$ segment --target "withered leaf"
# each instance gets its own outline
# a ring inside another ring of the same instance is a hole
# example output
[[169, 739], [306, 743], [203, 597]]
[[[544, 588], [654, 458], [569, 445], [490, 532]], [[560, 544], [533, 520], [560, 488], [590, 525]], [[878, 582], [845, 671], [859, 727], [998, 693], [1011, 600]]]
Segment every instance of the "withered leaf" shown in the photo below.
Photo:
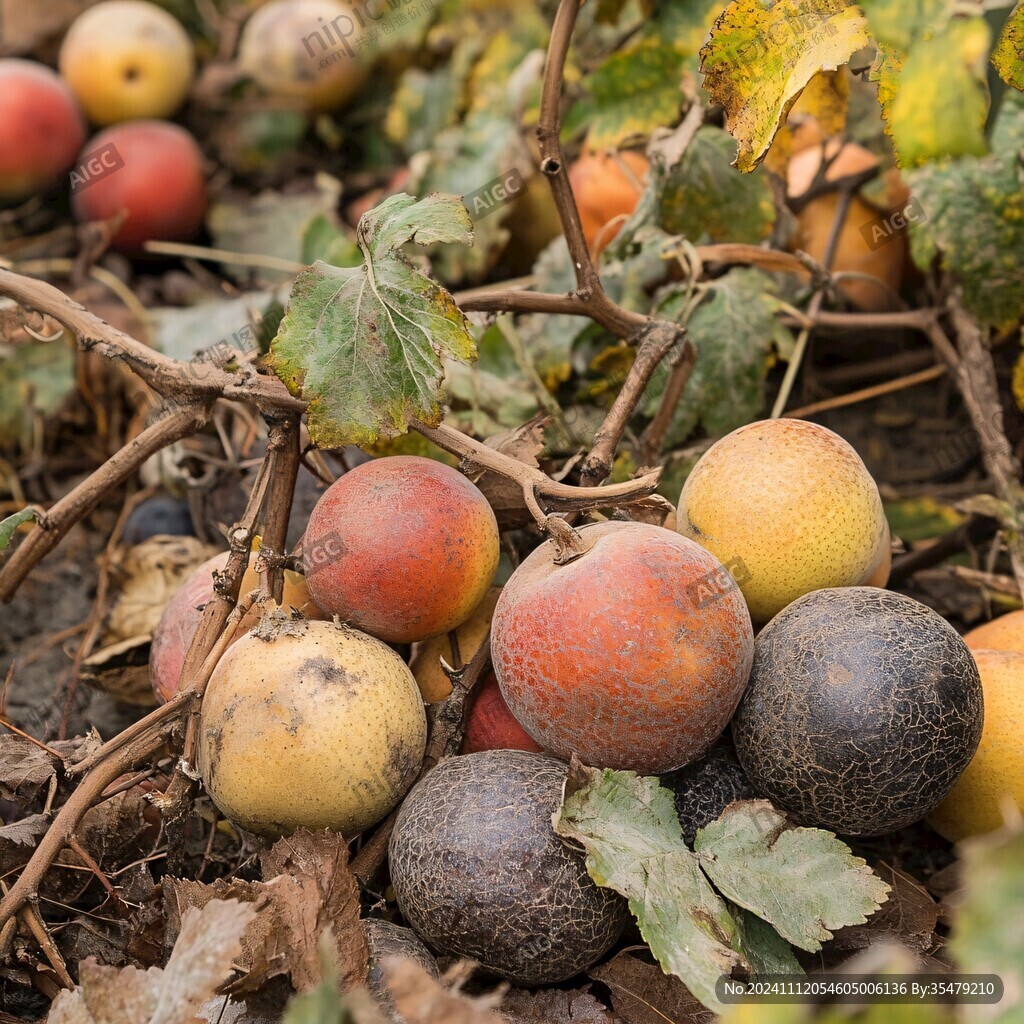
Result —
[[648, 963], [624, 951], [607, 963], [588, 972], [590, 976], [608, 987], [616, 1014], [629, 1024], [707, 1024], [714, 1019], [714, 1014], [705, 1009], [678, 978], [664, 973], [658, 965]]
[[30, 799], [55, 776], [55, 759], [40, 747], [23, 737], [12, 734], [0, 735], [0, 796], [13, 801]]
[[522, 989], [511, 989], [505, 996], [500, 1010], [510, 1024], [611, 1024], [612, 1018], [607, 1008], [591, 992], [578, 990], [543, 989], [532, 993]]
[[389, 957], [382, 961], [382, 966], [395, 1009], [407, 1024], [435, 1024], [442, 1021], [446, 1024], [506, 1024], [495, 1008], [500, 1001], [500, 994], [473, 998], [445, 989], [419, 965], [409, 959]]

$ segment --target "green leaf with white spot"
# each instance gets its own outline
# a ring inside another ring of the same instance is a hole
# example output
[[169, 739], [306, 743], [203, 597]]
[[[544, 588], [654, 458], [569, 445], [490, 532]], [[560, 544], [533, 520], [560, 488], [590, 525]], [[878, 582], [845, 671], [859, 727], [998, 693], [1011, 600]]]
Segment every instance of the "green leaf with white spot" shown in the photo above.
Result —
[[784, 939], [812, 953], [840, 927], [863, 923], [887, 898], [890, 887], [829, 831], [794, 826], [766, 800], [733, 802], [717, 820], [698, 832], [693, 846], [704, 871], [727, 898], [771, 924]]
[[738, 144], [736, 164], [742, 171], [751, 171], [762, 160], [791, 107], [813, 76], [823, 70], [834, 70], [847, 63], [854, 52], [869, 44], [866, 21], [857, 6], [838, 0], [733, 0], [717, 20], [709, 38], [701, 50], [701, 71], [704, 76], [704, 87], [726, 110], [726, 126]]
[[361, 219], [356, 238], [365, 260], [361, 267], [341, 269], [319, 262], [296, 279], [284, 318], [271, 349], [270, 364], [292, 393], [309, 400], [309, 428], [312, 441], [320, 447], [366, 444], [405, 432], [414, 419], [436, 424], [442, 417], [443, 355], [466, 361], [475, 356], [475, 344], [467, 321], [448, 292], [417, 269], [402, 249], [410, 240], [424, 246], [439, 242], [473, 242], [469, 214], [456, 196], [431, 195], [420, 201], [403, 194], [388, 199]]

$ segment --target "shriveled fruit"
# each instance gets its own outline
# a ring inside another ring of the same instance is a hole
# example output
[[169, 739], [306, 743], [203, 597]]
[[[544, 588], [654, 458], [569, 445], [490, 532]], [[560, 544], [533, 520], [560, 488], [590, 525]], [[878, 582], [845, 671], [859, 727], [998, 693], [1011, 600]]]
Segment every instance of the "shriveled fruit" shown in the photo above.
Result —
[[542, 748], [523, 728], [510, 711], [501, 693], [497, 678], [492, 672], [479, 684], [472, 696], [472, 704], [466, 723], [462, 754], [491, 750], [505, 749], [541, 752]]
[[369, 461], [342, 476], [323, 494], [312, 512], [302, 545], [309, 591], [321, 609], [387, 642], [410, 643], [447, 633], [466, 620], [487, 594], [497, 568], [499, 553], [498, 522], [482, 493], [458, 471], [434, 460], [409, 456], [397, 456]]
[[59, 57], [60, 69], [92, 122], [101, 125], [141, 118], [165, 118], [173, 115], [183, 104], [194, 76], [195, 58], [193, 44], [180, 22], [162, 8], [145, 0], [107, 0], [84, 11], [71, 25], [62, 44]]
[[762, 624], [803, 594], [822, 588], [862, 585], [885, 586], [891, 559], [889, 529], [876, 484], [856, 451], [838, 435], [814, 423], [792, 419], [778, 419], [752, 423], [727, 435], [707, 451], [687, 478], [678, 504], [677, 529], [735, 570], [754, 621]]
[[1024, 813], [1024, 653], [995, 650], [973, 650], [984, 692], [985, 720], [980, 746], [964, 773], [945, 799], [929, 817], [929, 823], [945, 838], [955, 841], [994, 830], [1003, 824], [1007, 813]]
[[369, 969], [366, 983], [368, 991], [377, 1000], [388, 1019], [401, 1024], [401, 1019], [395, 1012], [382, 963], [388, 957], [398, 957], [412, 960], [435, 979], [439, 977], [438, 964], [425, 945], [412, 930], [382, 919], [367, 918], [363, 922], [369, 948]]
[[543, 748], [567, 760], [576, 753], [585, 764], [650, 773], [670, 771], [700, 756], [723, 731], [744, 689], [754, 648], [750, 618], [735, 580], [716, 558], [691, 541], [658, 526], [610, 521], [582, 528], [578, 536], [585, 553], [562, 565], [555, 564], [556, 544], [547, 540], [518, 567], [504, 587], [494, 613], [491, 642], [493, 664], [504, 697], [514, 716]]
[[963, 637], [971, 650], [992, 650], [1009, 651], [1024, 654], [1024, 610], [1019, 610], [1002, 616], [972, 630]]
[[199, 735], [199, 766], [204, 784], [217, 807], [233, 822], [259, 835], [280, 836], [303, 826], [312, 830], [329, 828], [352, 837], [382, 819], [399, 801], [418, 774], [426, 747], [426, 716], [415, 680], [400, 657], [383, 643], [346, 627], [323, 621], [289, 621], [269, 619], [232, 646], [217, 665], [203, 699]]
[[757, 637], [751, 682], [734, 717], [732, 731], [738, 756], [754, 788], [801, 823], [852, 835], [876, 835], [890, 832], [920, 820], [935, 809], [959, 779], [979, 746], [984, 718], [982, 686], [972, 655], [954, 629], [932, 610], [908, 597], [874, 588], [823, 589], [800, 598], [769, 623]]
[[634, 212], [643, 189], [649, 169], [648, 160], [642, 155], [628, 150], [612, 153], [583, 155], [570, 167], [569, 176], [579, 211], [585, 238], [590, 249], [596, 253], [608, 245], [618, 232], [621, 226]]
[[367, 77], [368, 61], [354, 43], [367, 32], [358, 23], [361, 16], [338, 0], [278, 0], [262, 7], [252, 14], [245, 26], [239, 44], [239, 64], [270, 96], [293, 99], [314, 110], [335, 110], [347, 104], [357, 93]]
[[675, 804], [686, 841], [692, 844], [698, 830], [716, 820], [731, 802], [752, 799], [756, 794], [739, 761], [731, 744], [721, 743], [710, 750], [700, 759], [666, 776], [661, 782], [675, 793]]
[[[452, 648], [448, 635], [444, 634], [417, 644], [413, 651], [410, 666], [419, 686], [425, 702], [429, 704], [445, 699], [452, 691], [451, 681], [441, 666], [441, 659], [452, 665]], [[455, 629], [460, 657], [464, 665], [468, 664], [475, 656], [488, 633], [493, 613], [501, 588], [491, 587], [481, 602], [467, 619]]]
[[628, 918], [626, 901], [610, 890], [600, 888], [588, 877], [582, 856], [554, 835], [551, 818], [561, 803], [567, 765], [545, 755], [515, 751], [490, 751], [446, 759], [412, 789], [399, 811], [389, 847], [391, 878], [399, 908], [417, 933], [439, 953], [476, 959], [488, 970], [521, 985], [547, 984], [568, 978], [594, 963], [615, 943]]
[[[229, 555], [227, 551], [214, 556], [196, 568], [167, 604], [154, 633], [150, 651], [150, 677], [154, 692], [160, 701], [167, 701], [177, 693], [184, 661], [199, 625], [205, 605], [214, 597], [214, 574], [225, 570]], [[296, 611], [308, 619], [324, 619], [324, 614], [311, 599], [304, 577], [299, 573], [285, 570], [282, 608]], [[259, 576], [255, 569], [256, 554], [252, 554], [240, 587], [243, 596], [258, 588]], [[260, 622], [259, 608], [251, 608], [236, 628], [232, 642], [236, 641]]]
[[[849, 301], [862, 310], [881, 311], [895, 308], [908, 256], [906, 236], [902, 233], [887, 237], [873, 248], [860, 229], [877, 221], [885, 212], [856, 194], [850, 201], [830, 268], [834, 272], [848, 272], [870, 276], [873, 280], [858, 278], [841, 282], [839, 288]], [[878, 162], [873, 154], [853, 143], [840, 144], [838, 140], [832, 140], [824, 146], [810, 146], [793, 155], [788, 168], [788, 196], [798, 198], [807, 191], [821, 167], [823, 156], [831, 161], [824, 175], [826, 181], [834, 181], [876, 167]], [[824, 260], [831, 231], [841, 201], [836, 190], [813, 197], [797, 214], [798, 228], [790, 248], [803, 250], [820, 262]], [[893, 206], [906, 202], [907, 195], [900, 184], [893, 183]]]

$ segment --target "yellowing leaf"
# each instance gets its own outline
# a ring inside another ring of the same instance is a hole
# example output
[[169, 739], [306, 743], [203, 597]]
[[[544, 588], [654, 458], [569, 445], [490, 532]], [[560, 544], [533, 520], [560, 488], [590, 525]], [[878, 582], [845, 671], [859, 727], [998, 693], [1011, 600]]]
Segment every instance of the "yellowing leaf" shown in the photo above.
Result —
[[845, 127], [850, 88], [847, 69], [843, 67], [833, 71], [823, 71], [813, 76], [794, 106], [792, 111], [812, 116], [818, 121], [824, 135], [828, 136], [840, 134]]
[[1019, 90], [1024, 91], [1024, 0], [1019, 0], [1006, 22], [992, 54], [992, 64], [1006, 83]]
[[404, 194], [390, 198], [361, 219], [356, 237], [365, 259], [362, 267], [341, 269], [319, 262], [296, 279], [285, 316], [271, 350], [271, 366], [292, 392], [309, 400], [309, 430], [313, 442], [322, 447], [372, 443], [381, 437], [404, 432], [414, 418], [437, 424], [441, 416], [443, 372], [442, 354], [469, 361], [476, 352], [469, 324], [447, 291], [418, 271], [401, 249], [409, 240], [425, 246], [438, 242], [472, 242], [469, 212], [455, 196], [432, 195], [419, 202]]
[[813, 77], [822, 70], [835, 70], [847, 62], [855, 51], [868, 44], [867, 23], [856, 6], [847, 6], [845, 0], [780, 0], [767, 6], [763, 0], [733, 0], [716, 22], [710, 38], [701, 51], [704, 86], [715, 101], [725, 106], [728, 129], [738, 143], [737, 166], [744, 171], [752, 170], [761, 161], [790, 108]]
[[983, 18], [953, 20], [941, 31], [915, 41], [906, 54], [881, 43], [870, 77], [879, 84], [879, 97], [888, 134], [892, 137], [899, 166], [911, 167], [942, 158], [985, 154], [987, 150], [984, 128], [988, 110], [988, 97], [985, 79], [985, 62], [991, 34]]

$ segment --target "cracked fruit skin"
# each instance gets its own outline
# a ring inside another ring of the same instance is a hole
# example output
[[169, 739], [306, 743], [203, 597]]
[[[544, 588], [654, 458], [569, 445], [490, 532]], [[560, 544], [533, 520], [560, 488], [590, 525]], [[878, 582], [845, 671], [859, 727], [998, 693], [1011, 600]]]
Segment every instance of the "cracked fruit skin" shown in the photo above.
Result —
[[184, 27], [168, 12], [146, 0], [108, 0], [84, 11], [71, 25], [62, 43], [58, 66], [92, 122], [101, 125], [146, 118], [165, 118], [174, 115], [184, 103], [195, 73], [194, 47]]
[[391, 879], [400, 911], [419, 936], [438, 953], [476, 959], [487, 970], [522, 986], [554, 983], [573, 976], [599, 960], [617, 940], [629, 917], [626, 901], [612, 890], [598, 887], [587, 874], [583, 856], [554, 834], [551, 817], [560, 807], [568, 766], [544, 754], [504, 750], [475, 753], [446, 759], [414, 786], [399, 810], [389, 846]]
[[929, 817], [929, 824], [947, 840], [958, 841], [995, 830], [1004, 824], [1003, 805], [1015, 806], [1019, 814], [1024, 811], [1024, 653], [996, 650], [973, 650], [984, 692], [985, 720], [980, 746], [964, 773], [945, 799]]
[[315, 602], [325, 611], [374, 636], [391, 643], [410, 643], [445, 634], [465, 621], [484, 598], [491, 585], [499, 560], [498, 521], [482, 493], [463, 474], [440, 462], [413, 456], [395, 456], [366, 462], [340, 477], [320, 498], [311, 515], [302, 546], [307, 582]]
[[1024, 610], [1018, 610], [1001, 616], [970, 631], [964, 637], [965, 643], [973, 650], [993, 650], [1014, 652], [1024, 654]]
[[244, 27], [239, 44], [239, 66], [271, 96], [295, 101], [311, 110], [332, 111], [344, 106], [355, 97], [368, 77], [367, 59], [353, 46], [366, 32], [352, 16], [353, 8], [337, 0], [281, 0], [265, 5], [253, 13]]
[[19, 202], [56, 184], [62, 174], [71, 167], [85, 140], [86, 128], [76, 100], [64, 81], [49, 68], [33, 61], [3, 58], [0, 62], [0, 202]]
[[[202, 617], [204, 606], [215, 597], [213, 573], [225, 571], [229, 556], [229, 552], [221, 552], [197, 567], [168, 602], [154, 631], [149, 660], [151, 685], [158, 700], [163, 703], [171, 699], [178, 691], [182, 667]], [[293, 609], [310, 619], [324, 619], [324, 614], [311, 599], [303, 575], [285, 569], [282, 607], [289, 611]], [[252, 554], [238, 592], [243, 596], [260, 587], [259, 576], [255, 569], [256, 555]], [[232, 644], [260, 623], [260, 609], [254, 606], [242, 619], [234, 633]]]
[[192, 136], [184, 129], [174, 124], [160, 121], [132, 121], [105, 129], [87, 143], [83, 157], [112, 144], [124, 162], [124, 166], [96, 178], [72, 194], [72, 211], [79, 222], [110, 220], [120, 212], [126, 216], [111, 243], [114, 248], [130, 253], [141, 253], [145, 241], [189, 241], [202, 227], [207, 205], [207, 197], [202, 154]]
[[401, 657], [381, 642], [347, 627], [320, 621], [267, 621], [230, 647], [215, 669], [202, 702], [199, 736], [199, 770], [212, 800], [230, 821], [256, 834], [277, 837], [302, 827], [314, 830], [329, 828], [351, 838], [383, 819], [404, 795], [419, 773], [426, 744], [426, 716], [416, 683]]
[[495, 610], [491, 639], [493, 665], [506, 704], [529, 735], [546, 750], [568, 761], [574, 753], [586, 764], [651, 774], [673, 770], [701, 756], [722, 733], [744, 690], [751, 666], [753, 635], [749, 613], [734, 579], [712, 554], [672, 531], [652, 525], [608, 521], [578, 531], [586, 553], [563, 565], [555, 564], [555, 545], [547, 540], [518, 567], [504, 587]]
[[816, 424], [792, 418], [754, 422], [727, 435], [707, 451], [687, 478], [678, 503], [677, 522], [679, 532], [700, 544], [727, 565], [738, 567], [741, 587], [755, 623], [764, 623], [805, 593], [824, 588], [865, 585], [885, 587], [891, 563], [890, 533], [877, 487], [857, 452], [837, 434]]
[[973, 657], [955, 630], [935, 612], [909, 597], [870, 587], [823, 589], [800, 598], [769, 623], [757, 637], [751, 681], [732, 722], [732, 736], [741, 764], [756, 790], [802, 825], [822, 827], [841, 834], [870, 836], [889, 833], [918, 821], [933, 811], [956, 784], [979, 746], [985, 714], [982, 684]]

